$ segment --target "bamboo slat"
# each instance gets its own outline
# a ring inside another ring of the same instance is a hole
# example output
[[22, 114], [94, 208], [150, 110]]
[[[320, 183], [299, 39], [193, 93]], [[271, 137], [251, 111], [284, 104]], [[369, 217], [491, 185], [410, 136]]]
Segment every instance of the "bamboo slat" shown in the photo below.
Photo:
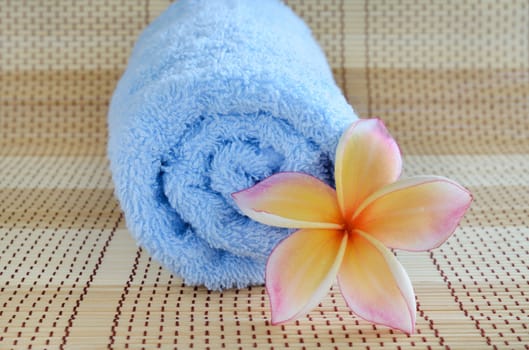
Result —
[[114, 194], [106, 157], [106, 116], [109, 99], [139, 32], [169, 4], [168, 0], [19, 1], [2, 0], [0, 12], [0, 349], [191, 349], [346, 349], [529, 349], [529, 3], [525, 0], [397, 0], [287, 0], [288, 4], [308, 22], [327, 55], [338, 84], [360, 115], [382, 117], [403, 148], [405, 175], [432, 173], [453, 178], [472, 190], [476, 201], [452, 238], [439, 249], [422, 253], [396, 252], [415, 286], [417, 301], [417, 332], [411, 336], [360, 320], [349, 311], [336, 285], [313, 312], [297, 321], [281, 326], [271, 326], [268, 300], [264, 286], [218, 292], [185, 286], [138, 248], [128, 231]]

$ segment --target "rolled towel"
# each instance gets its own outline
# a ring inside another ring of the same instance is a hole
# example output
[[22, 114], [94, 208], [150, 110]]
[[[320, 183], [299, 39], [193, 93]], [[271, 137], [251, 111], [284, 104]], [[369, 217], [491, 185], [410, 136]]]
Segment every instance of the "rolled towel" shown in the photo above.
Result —
[[231, 194], [248, 187], [276, 172], [297, 171], [308, 173], [331, 183], [334, 151], [342, 131], [357, 118], [336, 85], [324, 55], [305, 24], [286, 6], [277, 0], [180, 0], [172, 5], [142, 33], [135, 46], [126, 70], [113, 95], [109, 112], [109, 136], [108, 153], [117, 196], [124, 211], [128, 227], [137, 240], [154, 258], [189, 285], [203, 285], [212, 290], [263, 283], [266, 260], [274, 246], [292, 231], [261, 225], [244, 216], [234, 203]]

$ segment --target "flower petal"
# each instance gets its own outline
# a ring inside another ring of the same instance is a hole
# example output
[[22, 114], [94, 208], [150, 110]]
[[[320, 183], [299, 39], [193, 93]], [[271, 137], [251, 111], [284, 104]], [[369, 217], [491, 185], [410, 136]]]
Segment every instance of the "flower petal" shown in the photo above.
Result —
[[392, 253], [379, 242], [366, 234], [355, 230], [349, 238], [346, 250], [338, 276], [338, 282], [342, 293], [349, 307], [359, 316], [368, 321], [388, 326], [409, 333], [413, 333], [415, 327], [416, 313], [415, 298], [413, 288], [406, 272]]
[[266, 286], [270, 299], [273, 324], [283, 323], [304, 315], [314, 308], [327, 293], [335, 279], [343, 257], [347, 240], [347, 235], [344, 231], [319, 229], [306, 229], [297, 231], [280, 243], [272, 252], [267, 263], [266, 272]]
[[446, 178], [430, 176], [421, 176], [398, 181], [383, 188], [374, 194], [362, 205], [353, 221], [352, 226], [371, 235], [388, 247], [407, 250], [420, 251], [432, 249], [439, 246], [452, 234], [471, 203], [472, 197], [468, 191], [456, 183]]
[[248, 189], [232, 194], [236, 203], [244, 214], [257, 221], [268, 225], [291, 228], [320, 228], [339, 229], [343, 227], [341, 214], [338, 206], [335, 190], [316, 178], [306, 174], [291, 172], [283, 172], [271, 176], [252, 187]]
[[400, 151], [395, 141], [388, 132], [381, 120], [375, 119], [364, 119], [356, 122], [345, 132], [341, 138], [336, 151], [335, 177], [338, 200], [344, 218], [351, 218], [356, 208], [363, 200], [381, 187], [394, 181], [399, 177], [402, 166], [402, 161]]

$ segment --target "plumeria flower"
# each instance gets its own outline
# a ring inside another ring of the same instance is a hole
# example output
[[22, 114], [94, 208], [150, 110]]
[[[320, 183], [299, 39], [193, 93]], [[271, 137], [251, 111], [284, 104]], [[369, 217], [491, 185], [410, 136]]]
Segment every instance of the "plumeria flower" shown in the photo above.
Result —
[[436, 176], [420, 176], [397, 180], [401, 173], [402, 161], [399, 147], [379, 119], [366, 119], [355, 122], [342, 136], [337, 147], [335, 161], [335, 190], [323, 182], [307, 174], [292, 172], [278, 173], [245, 190], [233, 194], [234, 200], [244, 214], [257, 221], [268, 225], [299, 229], [278, 244], [269, 257], [266, 268], [266, 286], [270, 300], [273, 324], [280, 324], [303, 316], [316, 306], [327, 293], [337, 277], [339, 287], [348, 305], [356, 315], [368, 321], [384, 325], [410, 333], [414, 332], [416, 317], [415, 295], [408, 275], [389, 248], [413, 251], [425, 251], [438, 247], [452, 234], [472, 201], [469, 191], [449, 179]]

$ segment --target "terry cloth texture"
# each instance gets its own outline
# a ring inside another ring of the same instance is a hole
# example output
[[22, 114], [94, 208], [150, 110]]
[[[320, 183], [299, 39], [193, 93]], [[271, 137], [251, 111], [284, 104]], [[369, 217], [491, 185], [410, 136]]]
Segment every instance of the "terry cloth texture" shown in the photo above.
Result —
[[357, 117], [337, 86], [323, 53], [306, 25], [288, 7], [276, 0], [182, 0], [172, 5], [141, 34], [130, 58], [128, 66], [113, 95], [109, 113], [109, 140], [108, 151], [114, 183], [129, 228], [139, 243], [158, 261], [190, 285], [203, 284], [210, 290], [263, 283], [266, 260], [271, 250], [290, 231], [259, 224], [241, 214], [230, 195], [246, 188], [274, 173], [282, 171], [301, 171], [331, 182], [334, 151], [341, 133]]
[[375, 326], [351, 314], [336, 284], [309, 315], [281, 326], [271, 325], [269, 300], [263, 285], [216, 292], [184, 284], [140, 247], [125, 226], [123, 213], [115, 197], [106, 152], [108, 103], [140, 32], [172, 3], [168, 0], [1, 1], [0, 6], [0, 350], [192, 349], [197, 350], [235, 349], [364, 350], [528, 350], [529, 336], [529, 2], [525, 0], [287, 0], [288, 5], [305, 20], [325, 52], [337, 82], [360, 117], [381, 117], [402, 148], [405, 175], [435, 174], [450, 177], [471, 190], [475, 199], [454, 235], [440, 247], [429, 252], [397, 252], [397, 257], [411, 277], [417, 300], [417, 332], [411, 336], [380, 326]]

